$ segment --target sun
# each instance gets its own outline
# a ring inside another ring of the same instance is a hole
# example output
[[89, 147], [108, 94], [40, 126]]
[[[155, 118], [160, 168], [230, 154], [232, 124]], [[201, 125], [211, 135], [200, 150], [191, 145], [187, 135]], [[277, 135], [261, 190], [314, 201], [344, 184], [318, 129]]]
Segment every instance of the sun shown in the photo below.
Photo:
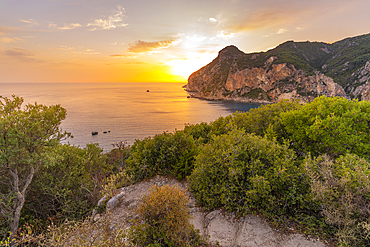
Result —
[[187, 80], [190, 75], [194, 72], [198, 70], [209, 63], [209, 62], [213, 60], [208, 56], [201, 56], [203, 57], [197, 56], [190, 56], [186, 58], [180, 58], [182, 59], [175, 58], [168, 61], [166, 63], [171, 69], [171, 73], [182, 77], [186, 80]]

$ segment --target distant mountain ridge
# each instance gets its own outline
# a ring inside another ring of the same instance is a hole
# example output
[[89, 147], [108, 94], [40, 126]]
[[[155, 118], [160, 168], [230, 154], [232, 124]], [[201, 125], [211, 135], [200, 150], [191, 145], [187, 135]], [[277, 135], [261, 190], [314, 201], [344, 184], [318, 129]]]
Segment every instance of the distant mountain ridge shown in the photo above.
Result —
[[185, 89], [194, 92], [195, 97], [210, 99], [230, 100], [265, 103], [278, 101], [285, 98], [292, 99], [298, 99], [303, 102], [309, 102], [319, 95], [338, 96], [363, 100], [370, 100], [370, 34], [345, 39], [331, 44], [320, 42], [301, 42], [287, 41], [266, 52], [252, 53], [246, 54], [234, 46], [228, 46], [221, 50], [218, 55], [212, 62], [190, 75]]

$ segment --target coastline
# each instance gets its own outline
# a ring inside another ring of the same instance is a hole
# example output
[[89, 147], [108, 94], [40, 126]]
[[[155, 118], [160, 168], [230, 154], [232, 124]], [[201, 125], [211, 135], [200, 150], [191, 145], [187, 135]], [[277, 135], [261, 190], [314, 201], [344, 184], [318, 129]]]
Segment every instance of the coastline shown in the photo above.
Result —
[[241, 98], [236, 98], [218, 97], [210, 97], [198, 95], [198, 92], [190, 91], [186, 91], [188, 92], [190, 97], [193, 98], [210, 101], [230, 101], [243, 103], [256, 104], [271, 104], [276, 103], [278, 102], [273, 102], [262, 100], [249, 99]]

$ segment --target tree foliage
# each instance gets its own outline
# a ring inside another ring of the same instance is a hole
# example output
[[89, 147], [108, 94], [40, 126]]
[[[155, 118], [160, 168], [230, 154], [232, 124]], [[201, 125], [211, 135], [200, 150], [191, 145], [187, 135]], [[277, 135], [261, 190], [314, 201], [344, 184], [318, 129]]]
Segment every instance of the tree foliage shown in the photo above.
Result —
[[11, 99], [4, 97], [0, 97], [0, 182], [0, 213], [8, 228], [13, 234], [17, 231], [20, 217], [20, 214], [25, 201], [27, 191], [36, 173], [41, 166], [51, 164], [54, 158], [47, 154], [51, 148], [56, 146], [59, 140], [68, 136], [69, 134], [61, 131], [59, 127], [61, 122], [66, 117], [66, 110], [59, 105], [49, 106], [45, 106], [36, 103], [25, 105], [22, 109], [23, 99], [14, 95]]
[[106, 163], [106, 156], [102, 154], [102, 149], [96, 144], [87, 144], [85, 148], [76, 147], [66, 144], [60, 144], [54, 148], [53, 153], [56, 159], [55, 163], [51, 165], [40, 167], [39, 172], [35, 175], [34, 180], [30, 186], [28, 196], [24, 207], [22, 219], [25, 222], [39, 223], [43, 226], [50, 223], [57, 224], [65, 220], [80, 220], [88, 214], [90, 214], [92, 210], [99, 198], [101, 187], [106, 177], [111, 174], [112, 168]]

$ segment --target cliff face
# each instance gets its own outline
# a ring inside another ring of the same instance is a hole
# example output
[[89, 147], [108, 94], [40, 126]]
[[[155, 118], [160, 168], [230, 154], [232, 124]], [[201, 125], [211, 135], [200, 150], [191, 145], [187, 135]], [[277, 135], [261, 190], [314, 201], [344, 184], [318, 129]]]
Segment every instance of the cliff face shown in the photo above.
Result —
[[319, 42], [298, 42], [288, 41], [269, 51], [259, 53], [245, 54], [234, 46], [229, 46], [221, 50], [216, 59], [209, 64], [192, 74], [188, 79], [187, 90], [193, 92], [195, 97], [213, 100], [231, 100], [262, 103], [277, 102], [283, 99], [298, 99], [302, 102], [312, 101], [316, 97], [321, 95], [332, 96], [338, 96], [363, 100], [370, 100], [370, 34], [347, 39], [331, 44]]
[[303, 102], [311, 101], [319, 95], [336, 96], [348, 97], [344, 89], [330, 78], [318, 72], [313, 75], [308, 75], [308, 73], [302, 70], [296, 69], [294, 65], [285, 63], [277, 64], [272, 63], [279, 58], [272, 56], [268, 58], [262, 67], [256, 67], [240, 69], [238, 65], [238, 59], [254, 59], [256, 56], [248, 58], [241, 51], [235, 52], [237, 48], [232, 46], [224, 49], [220, 52], [218, 57], [210, 64], [190, 76], [187, 85], [187, 90], [196, 92], [194, 96], [207, 99], [216, 100], [231, 100], [262, 103], [273, 102], [277, 102], [283, 99], [298, 99]]

